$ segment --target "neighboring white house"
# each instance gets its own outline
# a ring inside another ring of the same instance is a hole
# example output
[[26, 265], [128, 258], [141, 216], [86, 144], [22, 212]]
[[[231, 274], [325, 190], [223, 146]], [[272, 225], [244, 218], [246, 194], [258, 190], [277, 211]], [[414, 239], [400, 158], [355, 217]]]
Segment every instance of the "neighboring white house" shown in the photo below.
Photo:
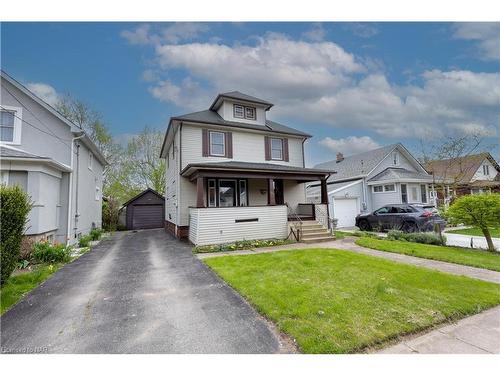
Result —
[[304, 143], [310, 136], [302, 132], [269, 120], [266, 114], [273, 105], [266, 101], [238, 92], [231, 92], [218, 95], [208, 110], [171, 118], [160, 155], [167, 161], [165, 205], [165, 225], [167, 230], [179, 238], [188, 237], [191, 242], [197, 245], [229, 242], [246, 239], [285, 238], [289, 235], [288, 217], [316, 218], [327, 224], [326, 205], [306, 205], [305, 182], [323, 181], [324, 203], [326, 203], [326, 181], [330, 171], [304, 168]]
[[88, 233], [92, 227], [101, 227], [103, 167], [107, 163], [99, 150], [82, 130], [69, 121], [52, 107], [11, 77], [2, 71], [1, 76], [0, 160], [1, 182], [10, 185], [19, 185], [30, 195], [33, 205], [27, 226], [27, 235], [65, 243], [73, 243], [80, 235]]
[[[344, 158], [342, 154], [338, 153], [336, 160], [319, 164], [314, 168], [331, 169], [337, 171], [328, 180], [328, 197], [331, 216], [338, 220], [337, 227], [351, 227], [355, 225], [355, 218], [358, 214], [373, 211], [387, 204], [418, 203], [430, 203], [432, 177], [402, 144], [398, 143]], [[320, 187], [315, 183], [308, 185], [307, 192], [308, 201], [315, 202], [320, 201]]]

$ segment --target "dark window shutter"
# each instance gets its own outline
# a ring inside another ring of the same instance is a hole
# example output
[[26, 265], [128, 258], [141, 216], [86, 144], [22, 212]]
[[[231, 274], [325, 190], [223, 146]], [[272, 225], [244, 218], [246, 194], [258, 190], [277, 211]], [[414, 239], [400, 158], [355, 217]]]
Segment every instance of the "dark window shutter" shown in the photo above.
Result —
[[209, 156], [209, 133], [207, 129], [202, 129], [202, 156], [205, 157]]
[[270, 137], [266, 136], [264, 137], [265, 143], [265, 160], [271, 160], [271, 150], [270, 141]]
[[226, 132], [225, 135], [226, 153], [226, 157], [229, 158], [233, 158], [233, 150], [232, 133], [230, 132]]
[[289, 155], [288, 140], [289, 139], [285, 138], [283, 140], [283, 160], [287, 162], [289, 162]]

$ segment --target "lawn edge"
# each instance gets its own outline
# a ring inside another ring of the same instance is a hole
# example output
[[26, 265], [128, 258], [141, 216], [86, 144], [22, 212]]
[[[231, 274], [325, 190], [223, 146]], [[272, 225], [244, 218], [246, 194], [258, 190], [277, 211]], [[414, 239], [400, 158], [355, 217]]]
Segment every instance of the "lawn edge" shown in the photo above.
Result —
[[[491, 271], [500, 273], [500, 270], [488, 267], [481, 267], [476, 265], [472, 265], [468, 263], [458, 262], [454, 262], [440, 259], [421, 256], [414, 254], [410, 255], [405, 253], [385, 249], [381, 249], [360, 244], [357, 242], [363, 239], [363, 238], [356, 237], [355, 244], [358, 246], [368, 249], [402, 255], [415, 258], [426, 259], [436, 261], [464, 266], [471, 267], [479, 269]], [[462, 249], [467, 250], [471, 250], [467, 248], [462, 248], [455, 246], [444, 246], [446, 247]], [[390, 241], [383, 238], [381, 239], [374, 239], [381, 241]], [[487, 251], [485, 250], [476, 250], [479, 251]], [[432, 246], [437, 246], [436, 244]]]

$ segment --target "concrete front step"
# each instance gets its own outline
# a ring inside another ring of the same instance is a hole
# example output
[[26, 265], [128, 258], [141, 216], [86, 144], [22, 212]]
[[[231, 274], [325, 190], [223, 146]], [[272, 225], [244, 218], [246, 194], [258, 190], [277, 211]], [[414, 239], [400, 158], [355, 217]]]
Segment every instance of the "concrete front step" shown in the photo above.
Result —
[[325, 230], [320, 230], [322, 231], [308, 232], [302, 232], [302, 238], [314, 238], [327, 236], [331, 237], [330, 233], [329, 232]]

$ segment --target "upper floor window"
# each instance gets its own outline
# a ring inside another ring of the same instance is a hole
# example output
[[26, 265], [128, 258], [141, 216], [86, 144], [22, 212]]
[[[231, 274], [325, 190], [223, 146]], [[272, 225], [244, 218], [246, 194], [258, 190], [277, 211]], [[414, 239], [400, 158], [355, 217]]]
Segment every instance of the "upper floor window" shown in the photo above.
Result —
[[225, 148], [226, 147], [225, 142], [225, 134], [222, 132], [209, 131], [210, 147], [210, 155], [213, 156], [224, 156], [226, 155]]
[[233, 114], [235, 118], [242, 118], [252, 120], [256, 120], [256, 108], [254, 107], [248, 107], [236, 104], [234, 104], [233, 107]]
[[21, 108], [6, 106], [2, 105], [0, 113], [0, 141], [5, 143], [20, 144], [21, 138]]
[[89, 153], [88, 167], [91, 171], [93, 167], [93, 160], [94, 156], [90, 151]]
[[487, 176], [489, 176], [489, 165], [483, 165], [483, 174]]
[[271, 138], [271, 159], [276, 160], [283, 160], [283, 139], [279, 138]]

